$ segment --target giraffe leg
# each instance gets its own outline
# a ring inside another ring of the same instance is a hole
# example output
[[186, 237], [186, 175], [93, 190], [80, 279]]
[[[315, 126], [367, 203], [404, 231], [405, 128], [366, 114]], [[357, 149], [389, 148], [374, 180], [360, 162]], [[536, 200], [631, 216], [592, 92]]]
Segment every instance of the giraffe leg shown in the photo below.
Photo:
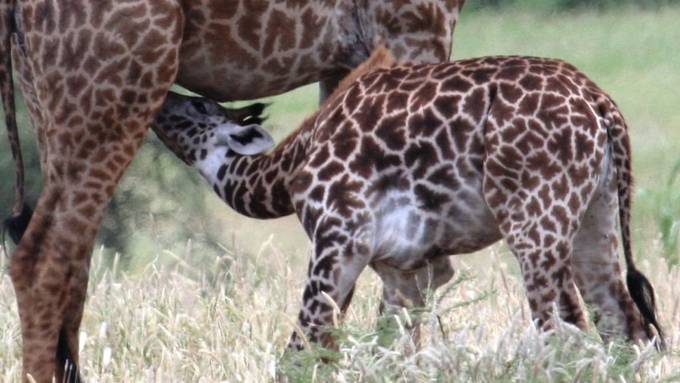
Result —
[[455, 270], [452, 257], [441, 257], [433, 260], [426, 265], [417, 270], [416, 271], [416, 281], [421, 291], [428, 289], [434, 291], [451, 280], [455, 274]]
[[[90, 256], [95, 236], [107, 203], [120, 176], [131, 157], [117, 168], [106, 181], [92, 174], [101, 168], [86, 171], [70, 184], [66, 180], [60, 181], [57, 174], [50, 172], [50, 183], [45, 186], [25, 236], [10, 260], [10, 273], [16, 294], [23, 335], [23, 355], [24, 371], [29, 374], [38, 382], [50, 382], [54, 373], [58, 381], [63, 381], [67, 374], [73, 378], [67, 381], [77, 381], [78, 345], [78, 329], [80, 325], [87, 286]], [[136, 148], [141, 141], [139, 137], [128, 143]], [[88, 166], [75, 160], [69, 166]], [[112, 150], [111, 155], [122, 154]]]
[[[449, 257], [436, 259], [422, 268], [412, 271], [403, 271], [381, 262], [370, 264], [380, 277], [384, 285], [382, 299], [380, 307], [380, 313], [394, 315], [399, 313], [403, 308], [412, 309], [417, 309], [425, 307], [425, 294], [427, 289], [433, 291], [448, 282], [454, 276], [454, 269]], [[412, 318], [411, 335], [415, 345], [419, 345], [420, 331], [420, 321], [417, 314]]]
[[[309, 264], [308, 278], [303, 295], [303, 305], [298, 317], [298, 324], [302, 334], [308, 341], [319, 344], [327, 348], [336, 348], [335, 343], [329, 330], [333, 323], [333, 304], [337, 305], [343, 315], [349, 305], [357, 278], [368, 263], [369, 256], [364, 250], [366, 246], [355, 246], [349, 238], [342, 242], [338, 241], [329, 246], [319, 246], [320, 241], [315, 240], [316, 251]], [[302, 350], [305, 344], [299, 333], [293, 332], [288, 347], [293, 349]], [[334, 303], [328, 301], [329, 297]]]
[[616, 220], [618, 216], [618, 199], [615, 181], [607, 180], [606, 184], [602, 184], [595, 193], [585, 214], [579, 231], [575, 239], [573, 261], [576, 282], [585, 302], [594, 309], [595, 322], [599, 332], [605, 342], [616, 336], [626, 336], [633, 341], [646, 339], [644, 327], [641, 317], [625, 285], [620, 267], [617, 249], [617, 237]]
[[[50, 172], [50, 182], [44, 189], [25, 236], [10, 261], [10, 274], [14, 285], [22, 326], [24, 371], [32, 375], [36, 382], [48, 382], [55, 373], [58, 381], [63, 381], [65, 374], [76, 377], [75, 367], [78, 363], [78, 331], [82, 316], [87, 286], [90, 257], [94, 239], [107, 204], [118, 181], [144, 136], [144, 127], [150, 120], [150, 115], [145, 123], [135, 124], [138, 128], [134, 135], [121, 142], [115, 141], [121, 149], [100, 145], [93, 149], [109, 153], [97, 167], [75, 160], [68, 165], [87, 169], [75, 179], [58, 180], [58, 172]], [[107, 167], [113, 163], [108, 161], [117, 157], [121, 159], [112, 169]]]
[[[544, 141], [537, 140], [525, 123], [504, 117], [503, 101], [491, 105], [485, 127], [485, 152], [483, 186], [484, 198], [498, 225], [500, 231], [519, 262], [533, 318], [542, 329], [552, 329], [554, 307], [561, 319], [582, 329], [587, 327], [585, 318], [574, 276], [573, 255], [574, 241], [588, 206], [597, 188], [601, 170], [592, 164], [601, 164], [604, 157], [605, 132], [599, 128], [598, 118], [590, 116], [575, 124], [556, 129], [554, 120], [565, 118], [560, 110], [538, 113], [533, 123], [546, 129], [546, 135], [556, 135]], [[557, 132], [568, 131], [588, 139], [578, 146], [580, 151], [574, 151], [570, 136], [558, 138]], [[575, 109], [578, 104], [566, 104]]]
[[[23, 18], [26, 40], [33, 42], [25, 57], [32, 64], [31, 83], [35, 96], [32, 101], [42, 110], [42, 118], [34, 118], [43, 139], [43, 190], [28, 228], [10, 261], [9, 272], [16, 293], [23, 340], [23, 377], [26, 382], [29, 374], [37, 383], [56, 381], [78, 381], [78, 331], [83, 313], [91, 252], [96, 234], [107, 204], [119, 180], [144, 138], [147, 128], [174, 80], [177, 70], [182, 23], [180, 6], [173, 0], [160, 0], [152, 4], [144, 0], [135, 0], [123, 3], [107, 3], [97, 7], [96, 24], [74, 23], [92, 26], [91, 36], [98, 46], [75, 55], [64, 53], [69, 59], [54, 63], [55, 54], [72, 51], [71, 39], [61, 34], [78, 32], [55, 30], [49, 36], [50, 44], [40, 44], [46, 38], [42, 31], [31, 28], [37, 22], [31, 18]], [[63, 12], [72, 12], [72, 7], [53, 7], [38, 0], [38, 5], [52, 12], [37, 12], [46, 24], [56, 25]], [[85, 62], [92, 66], [116, 63], [89, 73], [81, 65]]]
[[583, 310], [579, 302], [578, 291], [574, 281], [571, 260], [571, 238], [561, 235], [556, 232], [544, 232], [545, 236], [555, 238], [549, 246], [545, 243], [536, 243], [532, 238], [537, 235], [531, 231], [521, 229], [527, 225], [523, 222], [515, 222], [510, 224], [511, 229], [506, 236], [506, 241], [519, 262], [533, 319], [541, 329], [547, 330], [554, 327], [553, 318], [554, 307], [558, 308], [557, 313], [561, 319], [582, 329], [587, 327]]
[[[519, 261], [529, 304], [533, 318], [539, 327], [546, 330], [554, 327], [553, 318], [554, 307], [561, 319], [582, 329], [586, 328], [585, 316], [579, 300], [578, 290], [575, 284], [572, 263], [572, 245], [579, 223], [580, 207], [575, 204], [576, 214], [570, 214], [566, 207], [568, 203], [560, 199], [554, 199], [541, 208], [538, 195], [531, 195], [522, 197], [510, 192], [488, 172], [484, 182], [484, 194], [488, 204], [510, 249]], [[512, 181], [505, 172], [506, 177], [498, 179], [504, 180], [506, 185]], [[549, 190], [547, 184], [544, 189]]]
[[[425, 291], [419, 288], [418, 278], [418, 274], [427, 274], [413, 271], [403, 271], [383, 263], [376, 263], [371, 265], [383, 282], [383, 287], [382, 300], [380, 304], [380, 315], [389, 315], [385, 322], [380, 327], [387, 331], [388, 339], [386, 343], [391, 343], [395, 340], [393, 335], [396, 328], [394, 321], [394, 316], [400, 315], [403, 309], [417, 310], [422, 309], [425, 305]], [[413, 341], [416, 346], [419, 344], [420, 336], [420, 326], [419, 313], [413, 311], [411, 316], [410, 314], [411, 324], [404, 323], [410, 334]]]

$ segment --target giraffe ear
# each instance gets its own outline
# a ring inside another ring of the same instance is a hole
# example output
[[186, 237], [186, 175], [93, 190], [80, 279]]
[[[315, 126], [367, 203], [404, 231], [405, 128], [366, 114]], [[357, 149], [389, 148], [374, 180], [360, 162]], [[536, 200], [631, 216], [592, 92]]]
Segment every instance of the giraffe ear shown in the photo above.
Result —
[[242, 155], [254, 155], [266, 152], [274, 147], [274, 141], [270, 134], [259, 125], [255, 124], [244, 126], [232, 125], [230, 130], [226, 138], [226, 145], [235, 152]]

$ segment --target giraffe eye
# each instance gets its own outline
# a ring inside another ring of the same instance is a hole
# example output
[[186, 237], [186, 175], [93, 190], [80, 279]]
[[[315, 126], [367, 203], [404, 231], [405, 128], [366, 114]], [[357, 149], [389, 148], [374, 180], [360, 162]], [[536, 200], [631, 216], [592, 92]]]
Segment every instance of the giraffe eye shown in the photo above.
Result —
[[194, 100], [193, 102], [192, 100], [192, 105], [197, 112], [201, 114], [207, 115], [208, 113], [207, 109], [202, 101]]

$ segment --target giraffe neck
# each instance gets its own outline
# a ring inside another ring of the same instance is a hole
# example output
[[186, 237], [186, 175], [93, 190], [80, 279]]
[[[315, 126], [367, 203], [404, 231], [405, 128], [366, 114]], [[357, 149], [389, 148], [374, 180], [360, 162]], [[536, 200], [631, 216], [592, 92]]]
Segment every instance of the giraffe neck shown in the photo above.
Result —
[[297, 176], [297, 171], [307, 160], [315, 123], [319, 116], [329, 112], [328, 106], [343, 95], [358, 77], [373, 70], [388, 68], [396, 64], [395, 60], [385, 47], [375, 50], [368, 60], [360, 65], [342, 81], [317, 111], [310, 116], [269, 154], [247, 156], [236, 154], [249, 152], [239, 150], [234, 141], [225, 145], [224, 134], [239, 142], [236, 135], [222, 131], [223, 136], [215, 131], [221, 126], [234, 134], [236, 126], [245, 127], [239, 124], [260, 124], [262, 108], [251, 106], [241, 110], [227, 109], [208, 99], [181, 95], [171, 92], [166, 98], [162, 112], [158, 114], [152, 126], [158, 137], [182, 160], [199, 171], [223, 200], [239, 213], [255, 218], [276, 218], [292, 214], [294, 210], [289, 194], [291, 183]]
[[288, 192], [297, 170], [306, 159], [306, 153], [313, 123], [311, 117], [305, 124], [275, 148], [271, 153], [252, 156], [246, 156], [235, 154], [226, 147], [222, 147], [209, 153], [204, 160], [197, 161], [193, 164], [208, 181], [212, 186], [214, 191], [230, 206], [239, 213], [252, 218], [267, 219], [283, 217], [294, 213], [294, 208]]

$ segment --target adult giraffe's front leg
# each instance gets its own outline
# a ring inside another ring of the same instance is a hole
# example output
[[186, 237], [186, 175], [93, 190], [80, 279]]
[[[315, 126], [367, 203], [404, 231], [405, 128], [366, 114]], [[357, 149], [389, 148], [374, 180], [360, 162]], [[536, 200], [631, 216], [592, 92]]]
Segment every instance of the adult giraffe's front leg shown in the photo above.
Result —
[[31, 68], [30, 79], [41, 116], [34, 116], [40, 134], [46, 138], [43, 147], [45, 183], [33, 217], [9, 264], [10, 274], [16, 293], [23, 338], [23, 380], [29, 373], [36, 382], [78, 381], [78, 334], [86, 292], [91, 249], [106, 206], [119, 180], [144, 138], [148, 125], [163, 101], [176, 75], [183, 19], [180, 6], [174, 0], [136, 0], [126, 2], [101, 2], [94, 4], [57, 3], [46, 1], [26, 1], [21, 3], [22, 25], [26, 46], [24, 58]]

